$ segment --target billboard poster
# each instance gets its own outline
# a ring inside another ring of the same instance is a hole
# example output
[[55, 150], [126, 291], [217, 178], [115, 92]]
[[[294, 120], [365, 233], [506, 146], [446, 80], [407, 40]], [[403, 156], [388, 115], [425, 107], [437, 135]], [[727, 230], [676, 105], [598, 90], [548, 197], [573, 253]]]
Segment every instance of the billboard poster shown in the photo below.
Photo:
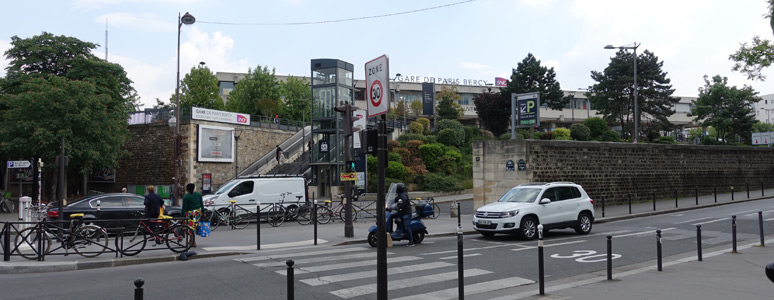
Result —
[[198, 161], [205, 162], [234, 162], [234, 128], [204, 125], [199, 124], [198, 141]]
[[517, 114], [518, 118], [517, 127], [520, 128], [540, 127], [539, 110], [540, 106], [539, 99], [539, 93], [527, 93], [525, 94], [512, 94], [512, 101], [516, 100]]
[[434, 115], [434, 83], [430, 82], [430, 83], [426, 82], [422, 84], [422, 91], [423, 115]]
[[93, 170], [92, 171], [88, 178], [88, 182], [115, 182], [116, 176], [116, 170], [111, 168], [101, 168]]

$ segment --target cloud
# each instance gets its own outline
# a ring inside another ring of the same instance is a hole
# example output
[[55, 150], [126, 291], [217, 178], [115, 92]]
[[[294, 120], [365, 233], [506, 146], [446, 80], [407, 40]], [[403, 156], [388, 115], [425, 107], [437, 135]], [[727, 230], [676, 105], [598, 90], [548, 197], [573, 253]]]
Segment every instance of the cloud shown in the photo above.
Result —
[[176, 28], [175, 22], [163, 21], [160, 16], [153, 14], [112, 13], [110, 14], [105, 14], [94, 18], [94, 21], [101, 24], [107, 20], [109, 26], [113, 27], [135, 29], [140, 31], [159, 32], [175, 32]]

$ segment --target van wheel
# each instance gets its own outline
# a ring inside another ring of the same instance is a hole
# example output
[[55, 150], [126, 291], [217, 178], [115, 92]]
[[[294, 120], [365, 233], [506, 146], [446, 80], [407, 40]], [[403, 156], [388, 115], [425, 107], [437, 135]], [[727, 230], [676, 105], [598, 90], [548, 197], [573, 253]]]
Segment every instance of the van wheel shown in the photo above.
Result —
[[532, 240], [536, 238], [537, 234], [537, 220], [533, 217], [525, 217], [521, 219], [521, 224], [519, 230], [519, 236], [524, 239], [528, 240]]
[[583, 212], [579, 214], [579, 215], [575, 229], [576, 233], [582, 235], [584, 235], [589, 234], [592, 228], [592, 223], [591, 219], [590, 214], [586, 212]]

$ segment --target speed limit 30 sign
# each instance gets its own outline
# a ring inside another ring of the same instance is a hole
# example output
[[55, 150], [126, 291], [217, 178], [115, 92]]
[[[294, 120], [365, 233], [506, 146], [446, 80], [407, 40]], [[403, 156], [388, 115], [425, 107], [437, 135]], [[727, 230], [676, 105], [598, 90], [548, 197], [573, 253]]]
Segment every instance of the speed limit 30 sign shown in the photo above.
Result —
[[365, 64], [367, 98], [367, 113], [368, 117], [371, 117], [386, 113], [389, 108], [389, 102], [387, 97], [389, 97], [389, 60], [386, 54], [381, 56]]

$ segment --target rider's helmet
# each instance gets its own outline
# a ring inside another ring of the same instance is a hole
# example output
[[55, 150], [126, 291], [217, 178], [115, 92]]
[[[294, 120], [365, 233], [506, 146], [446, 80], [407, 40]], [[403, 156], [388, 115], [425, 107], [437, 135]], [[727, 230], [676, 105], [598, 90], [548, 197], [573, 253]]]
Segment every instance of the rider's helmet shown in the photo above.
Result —
[[396, 190], [398, 194], [405, 192], [405, 185], [402, 183], [397, 183], [396, 186]]

